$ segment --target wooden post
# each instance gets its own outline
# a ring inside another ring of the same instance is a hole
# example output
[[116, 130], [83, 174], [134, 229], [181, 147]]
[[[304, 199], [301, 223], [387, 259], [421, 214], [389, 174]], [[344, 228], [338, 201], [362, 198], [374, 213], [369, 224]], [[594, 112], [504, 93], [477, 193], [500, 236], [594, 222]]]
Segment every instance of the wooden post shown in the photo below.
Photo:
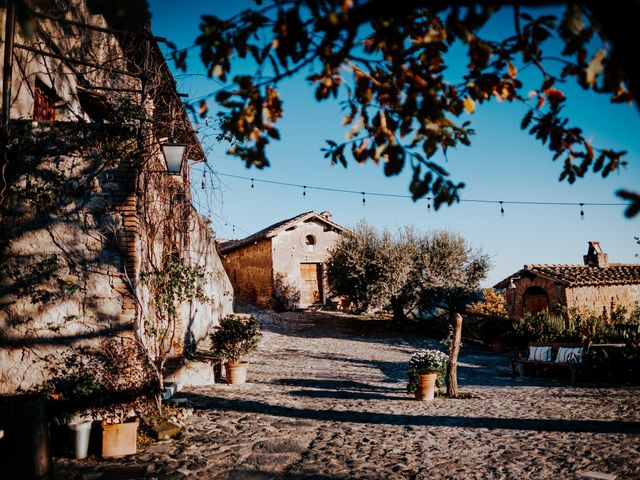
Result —
[[8, 133], [9, 125], [11, 101], [11, 90], [13, 63], [14, 35], [15, 35], [15, 4], [13, 0], [8, 0], [6, 5], [5, 40], [4, 51], [3, 82], [2, 124], [2, 128]]
[[49, 449], [49, 442], [48, 421], [46, 415], [44, 398], [36, 395], [17, 395], [0, 399], [0, 429], [4, 431], [3, 437], [0, 441], [0, 467], [2, 471], [1, 478], [20, 480], [41, 480], [50, 479], [52, 475], [52, 467]]
[[457, 373], [457, 363], [461, 344], [462, 324], [462, 318], [461, 314], [450, 310], [450, 316], [452, 331], [452, 338], [450, 339], [449, 354], [449, 362], [447, 374], [447, 396], [454, 397], [458, 396]]

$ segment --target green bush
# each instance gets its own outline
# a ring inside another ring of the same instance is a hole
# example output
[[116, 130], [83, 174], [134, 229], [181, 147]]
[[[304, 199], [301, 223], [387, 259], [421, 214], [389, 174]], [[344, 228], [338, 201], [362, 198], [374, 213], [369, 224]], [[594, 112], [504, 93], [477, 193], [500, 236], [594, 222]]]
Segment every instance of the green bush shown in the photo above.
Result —
[[217, 360], [221, 361], [225, 360], [232, 363], [238, 363], [242, 357], [251, 353], [256, 350], [262, 335], [259, 322], [253, 317], [244, 318], [234, 315], [229, 315], [221, 320], [219, 327], [211, 334], [211, 349], [214, 356]]
[[525, 344], [532, 341], [550, 341], [592, 343], [624, 343], [628, 345], [636, 345], [640, 338], [640, 312], [637, 307], [629, 316], [623, 307], [612, 307], [609, 312], [605, 311], [599, 315], [563, 309], [556, 309], [550, 312], [542, 312], [535, 314], [526, 314], [513, 322], [514, 339], [520, 344]]
[[299, 307], [300, 299], [300, 291], [293, 285], [288, 282], [285, 274], [278, 273], [275, 278], [272, 295], [272, 299], [273, 309], [278, 312], [293, 311]]

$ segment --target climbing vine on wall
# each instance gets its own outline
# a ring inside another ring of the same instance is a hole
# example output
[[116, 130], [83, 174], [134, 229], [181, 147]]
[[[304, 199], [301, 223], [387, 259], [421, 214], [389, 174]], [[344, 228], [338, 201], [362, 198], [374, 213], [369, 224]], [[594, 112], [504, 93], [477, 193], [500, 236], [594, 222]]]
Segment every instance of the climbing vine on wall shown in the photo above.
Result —
[[151, 302], [155, 310], [153, 314], [144, 316], [144, 339], [149, 358], [154, 366], [160, 392], [163, 388], [163, 378], [162, 374], [165, 362], [172, 350], [177, 332], [178, 320], [178, 312], [182, 303], [191, 300], [197, 300], [203, 303], [210, 303], [211, 299], [206, 296], [203, 286], [207, 273], [204, 267], [188, 265], [184, 259], [176, 255], [165, 257], [161, 269], [141, 274], [141, 281], [148, 286], [151, 296]]

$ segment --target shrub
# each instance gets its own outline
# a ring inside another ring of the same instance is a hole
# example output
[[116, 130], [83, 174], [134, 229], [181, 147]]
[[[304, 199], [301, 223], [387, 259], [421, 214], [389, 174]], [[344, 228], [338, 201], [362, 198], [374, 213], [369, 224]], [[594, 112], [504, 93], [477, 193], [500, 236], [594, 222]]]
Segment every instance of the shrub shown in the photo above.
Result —
[[506, 295], [502, 292], [500, 292], [492, 288], [487, 288], [482, 290], [482, 299], [469, 305], [466, 311], [471, 314], [477, 314], [486, 316], [506, 318], [508, 314], [506, 307]]
[[251, 353], [256, 350], [262, 335], [259, 322], [253, 317], [244, 318], [234, 315], [229, 315], [221, 320], [219, 327], [211, 334], [212, 343], [211, 348], [214, 357], [220, 361], [225, 360], [231, 363], [238, 363], [242, 357]]
[[300, 300], [300, 292], [295, 286], [287, 282], [286, 275], [278, 273], [275, 278], [272, 297], [273, 309], [279, 312], [296, 310], [298, 308]]
[[513, 322], [513, 327], [515, 338], [519, 343], [524, 344], [531, 341], [558, 341], [590, 343], [625, 343], [630, 346], [640, 339], [640, 320], [634, 311], [627, 317], [625, 308], [612, 306], [610, 312], [604, 311], [599, 315], [572, 310], [558, 309], [551, 312], [542, 312], [535, 314], [526, 314]]

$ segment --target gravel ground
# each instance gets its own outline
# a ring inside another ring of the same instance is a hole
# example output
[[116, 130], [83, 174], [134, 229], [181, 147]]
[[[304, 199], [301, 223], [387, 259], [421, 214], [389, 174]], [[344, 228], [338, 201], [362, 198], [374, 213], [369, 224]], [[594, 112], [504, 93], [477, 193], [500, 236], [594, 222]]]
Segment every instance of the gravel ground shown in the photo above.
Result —
[[182, 391], [176, 400], [195, 409], [186, 431], [179, 438], [156, 443], [135, 456], [120, 460], [56, 460], [56, 478], [92, 480], [148, 478], [167, 479], [369, 479], [583, 479], [586, 472], [603, 472], [621, 479], [640, 479], [640, 387], [569, 384], [567, 380], [527, 379], [514, 381], [509, 376], [508, 356], [491, 354], [470, 346], [463, 346], [458, 383], [473, 398], [457, 400], [437, 397], [432, 403], [414, 401], [405, 393], [406, 364], [415, 349], [438, 346], [437, 342], [416, 333], [394, 333], [385, 321], [363, 319], [342, 314], [317, 312], [276, 314], [255, 310], [266, 331], [259, 350], [251, 359], [248, 383], [239, 387], [220, 384]]

